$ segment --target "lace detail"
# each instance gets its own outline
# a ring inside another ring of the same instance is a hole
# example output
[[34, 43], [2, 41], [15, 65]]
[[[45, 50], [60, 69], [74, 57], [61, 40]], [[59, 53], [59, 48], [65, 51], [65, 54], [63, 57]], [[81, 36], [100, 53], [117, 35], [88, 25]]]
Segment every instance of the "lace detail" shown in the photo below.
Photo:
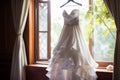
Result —
[[95, 80], [97, 79], [97, 75], [96, 74], [95, 69], [98, 65], [93, 59], [90, 54], [89, 50], [84, 39], [82, 32], [79, 26], [79, 11], [75, 9], [69, 14], [65, 11], [63, 12], [64, 22], [64, 26], [61, 33], [58, 43], [55, 48], [53, 52], [53, 55], [49, 61], [50, 62], [48, 67], [47, 68], [48, 73], [46, 74], [49, 78], [51, 80]]

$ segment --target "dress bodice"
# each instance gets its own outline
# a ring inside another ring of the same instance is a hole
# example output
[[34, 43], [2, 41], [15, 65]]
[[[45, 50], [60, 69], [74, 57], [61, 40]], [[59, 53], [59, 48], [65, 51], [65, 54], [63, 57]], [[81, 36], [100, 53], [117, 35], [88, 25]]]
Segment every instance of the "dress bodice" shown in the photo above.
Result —
[[63, 16], [64, 20], [64, 24], [67, 25], [71, 26], [76, 25], [79, 23], [79, 10], [77, 9], [73, 9], [69, 15], [64, 9]]

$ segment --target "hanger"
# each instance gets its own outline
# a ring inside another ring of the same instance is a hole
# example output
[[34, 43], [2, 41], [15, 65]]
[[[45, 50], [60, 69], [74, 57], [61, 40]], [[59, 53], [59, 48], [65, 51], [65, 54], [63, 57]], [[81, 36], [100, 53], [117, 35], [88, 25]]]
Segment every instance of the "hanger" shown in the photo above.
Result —
[[75, 0], [68, 0], [66, 3], [59, 7], [61, 8], [70, 2], [72, 2], [78, 5], [82, 6], [82, 4], [74, 1]]

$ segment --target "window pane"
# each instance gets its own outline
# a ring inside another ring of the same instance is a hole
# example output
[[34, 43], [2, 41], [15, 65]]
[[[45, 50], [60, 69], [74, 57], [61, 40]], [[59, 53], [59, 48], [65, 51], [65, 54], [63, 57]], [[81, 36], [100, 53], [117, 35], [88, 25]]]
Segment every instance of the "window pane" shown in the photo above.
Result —
[[39, 28], [40, 26], [39, 31], [47, 31], [48, 27], [48, 7], [47, 3], [40, 3], [39, 6]]
[[[114, 54], [115, 40], [115, 39], [109, 31], [108, 28], [107, 30], [105, 26], [99, 26], [97, 25], [94, 29], [94, 57], [96, 61], [112, 61], [113, 63]], [[113, 32], [115, 37], [115, 32], [114, 31], [113, 30], [112, 34]]]
[[[64, 23], [64, 19], [62, 14], [63, 14], [64, 9], [69, 10], [69, 8], [71, 12], [71, 8], [70, 7], [66, 7], [60, 8], [60, 6], [66, 2], [68, 1], [66, 0], [51, 0], [51, 54], [56, 45], [59, 40], [60, 34], [62, 30]], [[81, 29], [83, 27], [85, 27], [86, 23], [85, 17], [84, 19], [85, 14], [89, 7], [88, 4], [88, 0], [82, 1], [84, 0], [75, 0], [78, 2], [83, 4], [82, 8], [80, 5], [81, 10], [80, 8], [80, 25]], [[72, 6], [72, 9], [77, 7], [77, 8], [80, 6]]]
[[60, 5], [60, 1], [62, 0], [57, 1], [59, 0], [51, 0], [51, 54], [52, 56], [52, 52], [56, 45], [59, 39], [59, 38], [61, 31], [61, 30], [63, 26], [63, 17], [61, 11], [62, 7], [61, 9], [59, 5]]
[[48, 37], [47, 39], [47, 33], [39, 33], [39, 43], [40, 41], [39, 45], [40, 51], [39, 50], [40, 56], [39, 55], [40, 59], [47, 59], [47, 52], [48, 54], [47, 50], [48, 52], [47, 45], [47, 41]]
[[114, 54], [115, 43], [116, 37], [116, 29], [114, 21], [111, 15], [105, 5], [103, 1], [104, 0], [94, 0], [94, 30], [93, 34], [94, 32], [93, 40], [94, 38], [93, 42], [94, 40], [93, 51], [95, 60], [101, 62], [105, 62], [103, 61], [108, 62], [113, 62]]

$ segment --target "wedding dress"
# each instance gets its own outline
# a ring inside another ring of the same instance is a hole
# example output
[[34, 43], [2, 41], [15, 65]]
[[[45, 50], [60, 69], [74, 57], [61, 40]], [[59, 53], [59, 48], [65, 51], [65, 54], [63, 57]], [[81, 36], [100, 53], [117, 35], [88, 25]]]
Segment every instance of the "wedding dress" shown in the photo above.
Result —
[[95, 80], [97, 79], [97, 75], [96, 74], [95, 69], [98, 65], [93, 59], [90, 54], [89, 49], [88, 49], [86, 44], [82, 33], [79, 24], [79, 10], [76, 9], [72, 10], [70, 14], [68, 14], [65, 10], [63, 13], [64, 22], [64, 26], [61, 33], [58, 43], [55, 48], [53, 52], [53, 55], [49, 61], [50, 61], [48, 66], [46, 70], [49, 72], [45, 75], [50, 78], [48, 79], [51, 80]]

